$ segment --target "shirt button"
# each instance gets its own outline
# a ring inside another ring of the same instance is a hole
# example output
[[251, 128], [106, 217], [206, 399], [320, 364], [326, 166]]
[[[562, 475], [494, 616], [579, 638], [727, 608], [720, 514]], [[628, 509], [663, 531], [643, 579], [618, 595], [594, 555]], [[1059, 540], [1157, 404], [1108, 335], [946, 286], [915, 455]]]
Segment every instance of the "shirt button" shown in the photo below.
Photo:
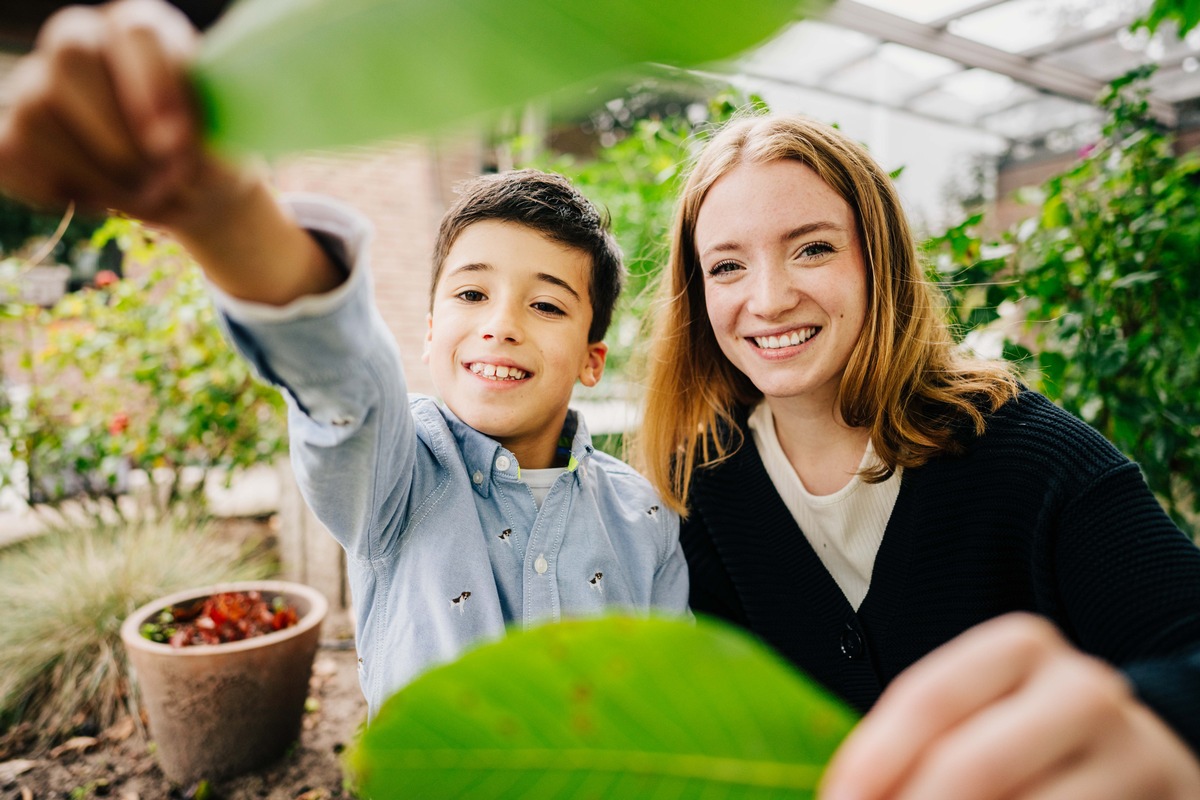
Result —
[[540, 554], [535, 561], [534, 566], [535, 571], [539, 574], [545, 574], [548, 569], [548, 563], [543, 554]]
[[472, 476], [472, 480], [475, 485], [482, 485], [483, 481], [483, 475], [481, 471], [476, 470]]
[[848, 626], [842, 633], [840, 639], [840, 644], [843, 654], [849, 659], [853, 659], [861, 657], [863, 653], [864, 647], [862, 636], [853, 628]]
[[501, 455], [496, 459], [495, 464], [496, 469], [502, 472], [504, 472], [508, 470], [510, 466], [510, 460], [507, 456]]

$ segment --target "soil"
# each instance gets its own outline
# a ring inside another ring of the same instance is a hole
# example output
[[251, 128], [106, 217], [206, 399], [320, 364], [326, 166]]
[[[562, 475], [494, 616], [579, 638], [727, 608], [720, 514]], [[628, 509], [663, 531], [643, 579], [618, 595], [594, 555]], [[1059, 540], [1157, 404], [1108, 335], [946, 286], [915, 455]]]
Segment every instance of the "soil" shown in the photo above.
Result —
[[279, 761], [253, 773], [209, 783], [205, 786], [174, 786], [161, 774], [146, 741], [130, 717], [94, 736], [76, 736], [43, 756], [22, 752], [22, 734], [18, 726], [0, 739], [0, 800], [90, 800], [97, 797], [124, 800], [338, 800], [354, 798], [341, 758], [366, 718], [366, 703], [359, 687], [354, 650], [323, 646], [316, 654], [308, 704], [298, 744]]

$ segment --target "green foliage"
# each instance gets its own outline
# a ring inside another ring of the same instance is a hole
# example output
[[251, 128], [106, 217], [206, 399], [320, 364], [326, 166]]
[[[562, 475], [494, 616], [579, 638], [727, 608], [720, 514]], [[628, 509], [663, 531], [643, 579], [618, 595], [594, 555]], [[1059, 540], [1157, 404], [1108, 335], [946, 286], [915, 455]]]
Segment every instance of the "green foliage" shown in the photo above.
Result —
[[1101, 102], [1109, 115], [1101, 140], [1087, 150], [1075, 165], [1043, 185], [1041, 213], [1006, 237], [1011, 257], [984, 259], [973, 218], [930, 243], [938, 276], [964, 276], [961, 282], [950, 281], [945, 287], [963, 327], [987, 320], [1004, 301], [1015, 302], [1027, 318], [1023, 333], [1009, 344], [1009, 355], [1026, 356], [1027, 380], [1057, 402], [1098, 429], [1141, 467], [1150, 486], [1180, 523], [1187, 526], [1187, 515], [1200, 510], [1200, 312], [1200, 156], [1174, 154], [1172, 138], [1160, 130], [1147, 111], [1144, 71], [1115, 81]]
[[[9, 254], [18, 251], [30, 241], [51, 236], [56, 230], [61, 220], [61, 214], [52, 214], [39, 212], [0, 194], [0, 254]], [[64, 263], [69, 255], [78, 245], [86, 243], [101, 224], [96, 220], [74, 217], [51, 254], [59, 263]]]
[[[627, 131], [614, 142], [599, 149], [593, 158], [559, 155], [524, 165], [559, 173], [573, 182], [587, 197], [610, 214], [614, 231], [625, 255], [629, 279], [616, 312], [608, 340], [611, 346], [607, 368], [620, 374], [629, 361], [634, 341], [649, 313], [651, 284], [665, 263], [669, 248], [668, 235], [677, 199], [686, 177], [684, 170], [694, 152], [718, 126], [742, 110], [766, 108], [761, 98], [724, 90], [707, 102], [690, 103], [674, 112], [635, 119]], [[613, 101], [614, 106], [636, 101], [635, 97]]]
[[1171, 20], [1177, 24], [1178, 34], [1181, 38], [1200, 23], [1200, 0], [1156, 0], [1144, 18], [1135, 23], [1135, 27], [1146, 27], [1152, 34], [1164, 21]]
[[826, 762], [854, 724], [855, 716], [749, 635], [718, 622], [608, 617], [545, 625], [475, 649], [456, 661], [425, 674], [387, 701], [350, 756], [364, 796], [382, 800], [404, 797], [439, 798], [469, 797], [578, 798], [635, 797], [810, 798]]
[[243, 543], [215, 535], [212, 529], [177, 516], [157, 520], [60, 526], [36, 538], [0, 551], [0, 688], [0, 731], [15, 723], [26, 723], [43, 745], [69, 733], [84, 720], [102, 728], [111, 724], [134, 703], [119, 628], [126, 615], [156, 597], [209, 583], [266, 577], [275, 566], [258, 542]]
[[[221, 336], [199, 270], [186, 259], [180, 249], [128, 220], [112, 219], [98, 234], [99, 241], [119, 236], [130, 260], [145, 266], [135, 277], [115, 282], [107, 288], [70, 294], [49, 310], [9, 303], [0, 314], [0, 350], [8, 351], [9, 383], [28, 396], [0, 409], [0, 442], [6, 442], [8, 453], [0, 452], [0, 486], [28, 487], [32, 499], [52, 503], [77, 495], [96, 500], [116, 497], [131, 469], [141, 469], [161, 484], [153, 496], [164, 508], [182, 500], [203, 501], [203, 476], [214, 468], [231, 471], [276, 458], [286, 447], [281, 399], [275, 391], [258, 382]], [[190, 467], [199, 475], [189, 482], [183, 476]]]

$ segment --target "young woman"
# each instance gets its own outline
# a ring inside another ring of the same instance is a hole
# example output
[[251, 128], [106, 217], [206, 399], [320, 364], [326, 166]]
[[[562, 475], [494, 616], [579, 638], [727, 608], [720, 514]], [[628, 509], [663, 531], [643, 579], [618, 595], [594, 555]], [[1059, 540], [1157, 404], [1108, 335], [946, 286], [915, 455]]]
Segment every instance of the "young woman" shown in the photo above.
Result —
[[889, 177], [864, 150], [833, 129], [798, 117], [769, 116], [736, 121], [711, 140], [694, 166], [678, 211], [650, 355], [646, 424], [635, 445], [641, 468], [687, 519], [682, 535], [691, 573], [693, 609], [743, 625], [868, 716], [827, 772], [824, 798], [1200, 798], [1200, 551], [1169, 521], [1133, 465], [1092, 429], [1019, 384], [1004, 365], [977, 360], [954, 348], [921, 267], [912, 235]]

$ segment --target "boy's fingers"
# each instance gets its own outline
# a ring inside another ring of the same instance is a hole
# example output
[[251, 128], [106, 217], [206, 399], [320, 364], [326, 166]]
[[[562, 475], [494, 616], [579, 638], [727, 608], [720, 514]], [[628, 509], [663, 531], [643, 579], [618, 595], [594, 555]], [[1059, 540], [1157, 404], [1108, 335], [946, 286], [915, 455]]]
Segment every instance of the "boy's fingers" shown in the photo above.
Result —
[[[13, 108], [0, 118], [0, 184], [7, 193], [28, 203], [54, 208], [63, 206], [84, 190], [80, 183], [105, 182], [91, 159], [84, 154], [77, 143], [63, 131], [53, 108], [55, 103], [49, 95], [49, 72], [43, 59], [31, 57], [19, 63], [12, 76]], [[69, 177], [74, 170], [80, 173], [77, 179]]]
[[63, 128], [70, 131], [83, 149], [88, 153], [122, 185], [131, 186], [137, 181], [145, 165], [122, 117], [111, 82], [104, 53], [106, 23], [101, 13], [88, 8], [71, 8], [56, 15], [46, 27], [39, 38], [40, 57], [29, 60], [28, 72], [40, 71], [44, 74], [30, 80], [29, 95], [42, 97], [44, 111], [57, 117]]
[[167, 4], [143, 0], [123, 0], [107, 10], [112, 45], [105, 51], [118, 100], [138, 145], [148, 157], [165, 160], [185, 153], [194, 145], [196, 120], [190, 86], [186, 77], [186, 66], [195, 53], [196, 33], [182, 13]]
[[129, 188], [118, 183], [109, 172], [98, 167], [90, 154], [51, 116], [38, 116], [24, 124], [21, 139], [28, 144], [20, 149], [10, 147], [7, 129], [15, 120], [8, 118], [0, 120], [0, 173], [5, 191], [26, 202], [43, 207], [58, 209], [73, 200], [83, 208], [101, 210], [131, 197]]
[[997, 700], [1017, 690], [1062, 638], [1048, 623], [1027, 615], [1010, 615], [979, 625], [927, 656], [896, 679], [867, 716], [836, 753], [822, 783], [822, 798], [852, 797], [861, 800], [882, 800], [898, 789], [943, 735]]

